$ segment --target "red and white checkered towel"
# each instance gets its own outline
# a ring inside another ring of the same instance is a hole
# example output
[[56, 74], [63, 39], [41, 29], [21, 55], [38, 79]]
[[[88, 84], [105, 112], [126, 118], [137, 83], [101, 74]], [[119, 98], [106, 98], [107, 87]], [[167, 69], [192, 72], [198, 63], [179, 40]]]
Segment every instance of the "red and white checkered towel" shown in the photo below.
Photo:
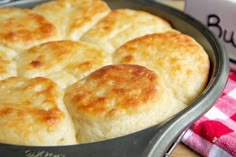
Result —
[[236, 73], [231, 72], [229, 76], [229, 80], [223, 93], [214, 106], [202, 117], [193, 124], [183, 137], [182, 142], [200, 154], [206, 157], [236, 157]]

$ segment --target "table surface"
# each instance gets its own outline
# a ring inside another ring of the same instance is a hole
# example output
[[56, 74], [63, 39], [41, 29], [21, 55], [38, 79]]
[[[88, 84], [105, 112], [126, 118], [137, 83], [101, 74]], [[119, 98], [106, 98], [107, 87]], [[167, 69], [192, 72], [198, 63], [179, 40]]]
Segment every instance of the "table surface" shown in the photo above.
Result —
[[[201, 157], [200, 155], [192, 150], [183, 144], [181, 142], [180, 145], [179, 143], [173, 152], [170, 157]], [[182, 11], [183, 9], [184, 11], [184, 0], [155, 0], [157, 1], [170, 6], [173, 7], [174, 7]]]
[[188, 147], [181, 143], [179, 144], [178, 144], [174, 151], [171, 155], [170, 157], [200, 157], [202, 156], [192, 150], [188, 148]]

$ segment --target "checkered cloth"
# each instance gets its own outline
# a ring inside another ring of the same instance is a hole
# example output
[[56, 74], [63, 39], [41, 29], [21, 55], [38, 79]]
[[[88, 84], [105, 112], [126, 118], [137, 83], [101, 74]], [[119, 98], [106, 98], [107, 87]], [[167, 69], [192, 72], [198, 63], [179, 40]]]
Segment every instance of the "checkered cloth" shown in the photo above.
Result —
[[236, 73], [230, 72], [229, 79], [225, 89], [221, 96], [217, 101], [215, 105], [203, 116], [195, 122], [185, 134], [183, 137], [182, 142], [203, 156], [208, 157], [236, 157]]

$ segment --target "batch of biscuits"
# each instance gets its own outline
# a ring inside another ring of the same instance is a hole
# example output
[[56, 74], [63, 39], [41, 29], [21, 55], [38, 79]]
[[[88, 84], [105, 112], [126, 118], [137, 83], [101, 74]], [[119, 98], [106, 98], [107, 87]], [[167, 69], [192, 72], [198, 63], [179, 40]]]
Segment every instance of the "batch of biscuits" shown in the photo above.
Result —
[[23, 145], [46, 146], [70, 145], [100, 141], [114, 138], [129, 134], [155, 125], [169, 118], [189, 105], [193, 100], [197, 98], [207, 84], [210, 65], [208, 55], [199, 43], [193, 38], [174, 29], [168, 21], [150, 13], [144, 11], [127, 8], [111, 9], [105, 1], [99, 0], [56, 0], [45, 2], [29, 9], [4, 7], [0, 8], [0, 143]]

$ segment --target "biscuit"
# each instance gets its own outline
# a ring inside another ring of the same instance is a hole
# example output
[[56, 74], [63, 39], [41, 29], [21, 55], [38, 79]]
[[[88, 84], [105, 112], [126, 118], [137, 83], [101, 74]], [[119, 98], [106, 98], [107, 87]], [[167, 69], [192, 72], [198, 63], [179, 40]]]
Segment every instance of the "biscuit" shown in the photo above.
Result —
[[168, 30], [172, 30], [172, 28], [168, 22], [161, 18], [153, 15], [147, 12], [128, 9], [119, 9], [113, 10], [103, 19], [99, 22], [81, 37], [81, 40], [94, 44], [99, 47], [103, 49], [108, 53], [112, 53], [119, 47], [126, 42], [130, 40], [144, 35], [153, 33], [158, 32], [164, 32]]
[[98, 0], [58, 0], [56, 1], [51, 1], [40, 5], [35, 7], [33, 10], [38, 13], [44, 16], [50, 21], [55, 24], [60, 31], [63, 36], [63, 39], [77, 40], [87, 31], [96, 24], [96, 23], [110, 12], [110, 8], [108, 6], [104, 1]]
[[42, 16], [34, 13], [30, 10], [29, 9], [7, 8], [0, 8], [0, 45], [9, 48], [19, 51], [21, 51], [29, 48], [35, 45], [43, 43], [48, 41], [57, 40], [59, 39], [59, 35], [57, 30], [55, 26], [48, 21]]
[[114, 64], [137, 64], [145, 66], [151, 69], [157, 73], [165, 84], [169, 87], [176, 98], [182, 101], [187, 104], [189, 104], [201, 93], [205, 86], [208, 80], [209, 72], [210, 65], [208, 56], [204, 49], [191, 37], [187, 35], [176, 32], [167, 32], [165, 33], [160, 33], [148, 35], [135, 39], [125, 44], [121, 47], [114, 53], [113, 60]]
[[70, 117], [63, 103], [63, 93], [54, 82], [44, 78], [25, 79], [17, 77], [12, 77], [1, 81], [0, 82], [0, 142], [13, 144], [24, 145], [46, 146], [61, 145], [76, 144], [75, 133], [74, 127]]
[[63, 40], [61, 41], [55, 41], [42, 44], [34, 47], [26, 51], [21, 53], [16, 59], [17, 63], [17, 67], [18, 75], [23, 77], [30, 78], [36, 77], [38, 76], [50, 78], [57, 82], [62, 88], [66, 88], [70, 84], [71, 84], [77, 80], [82, 78], [86, 76], [90, 73], [99, 68], [105, 65], [111, 64], [112, 59], [110, 54], [109, 56], [103, 51], [94, 46], [87, 43], [71, 41], [72, 40]]
[[77, 134], [77, 139], [79, 143], [84, 143], [104, 140], [128, 134], [154, 125], [168, 118], [186, 107], [186, 105], [175, 99], [173, 95], [171, 95], [154, 72], [142, 66], [136, 65], [130, 65], [111, 65], [103, 67], [90, 74], [90, 75], [72, 85], [66, 90], [64, 100], [69, 112], [70, 112], [74, 123]]

